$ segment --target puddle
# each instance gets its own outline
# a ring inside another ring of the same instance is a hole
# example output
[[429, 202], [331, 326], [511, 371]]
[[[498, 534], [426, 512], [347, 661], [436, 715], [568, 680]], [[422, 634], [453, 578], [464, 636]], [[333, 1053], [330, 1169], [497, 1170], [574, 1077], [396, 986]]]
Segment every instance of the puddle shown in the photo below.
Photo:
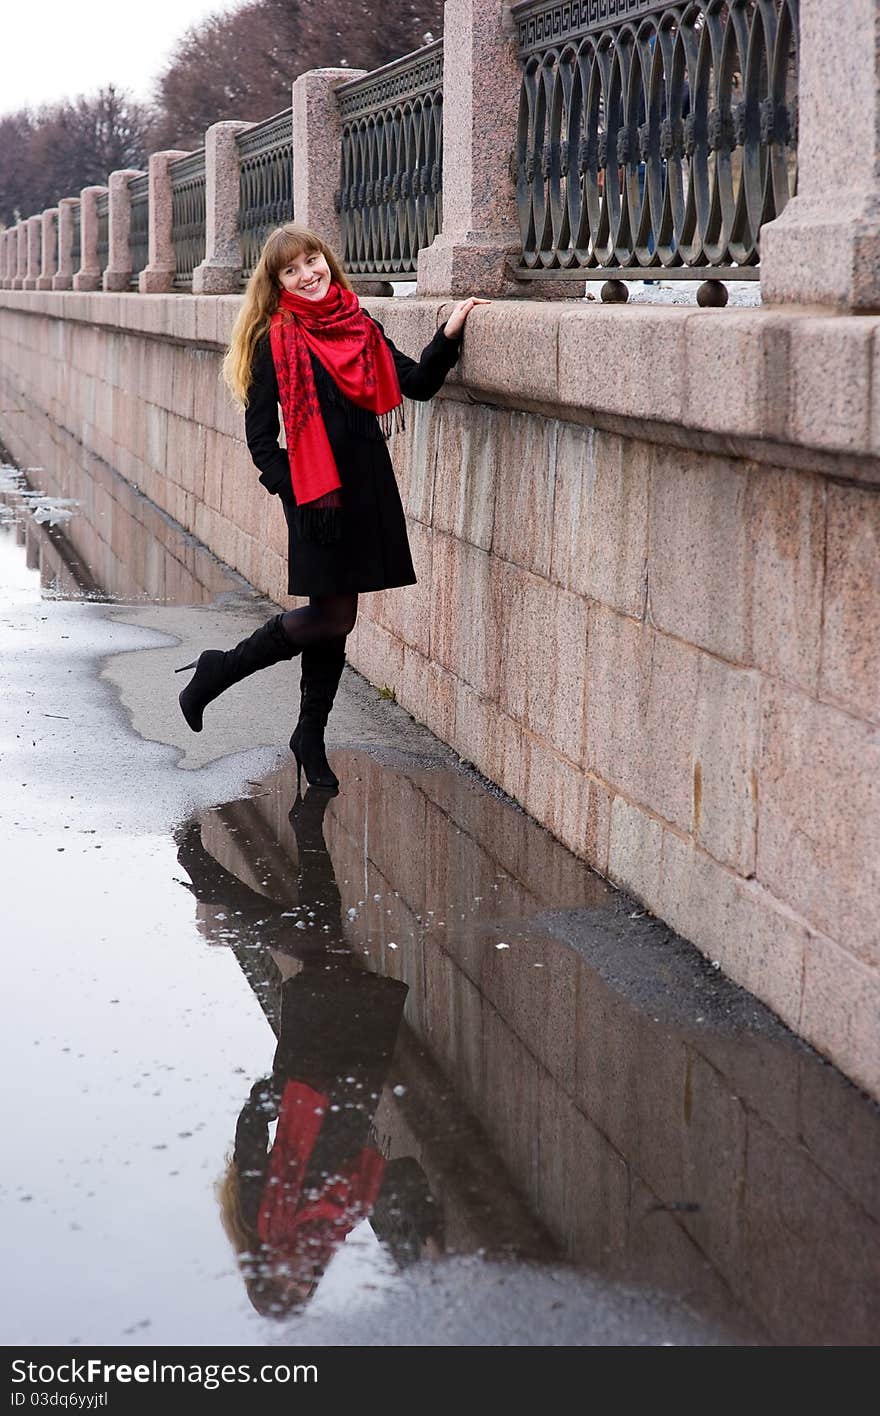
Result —
[[[253, 1221], [276, 1173], [266, 1167], [266, 1118], [320, 1096], [321, 1128], [306, 1177], [341, 1174], [364, 1149], [407, 1178], [387, 1190], [397, 1223], [389, 1236], [386, 1207], [375, 1205], [370, 1226], [399, 1264], [426, 1250], [559, 1261], [678, 1296], [702, 1313], [758, 1340], [786, 1344], [870, 1344], [878, 1338], [880, 1275], [877, 1111], [854, 1088], [680, 941], [603, 884], [523, 814], [458, 773], [347, 750], [332, 754], [344, 791], [332, 800], [312, 791], [291, 810], [296, 790], [289, 768], [266, 780], [251, 799], [210, 810], [179, 833], [179, 852], [205, 943], [233, 951], [278, 1040], [239, 1120], [250, 1217], [249, 1260], [283, 1312], [286, 1300], [269, 1279], [282, 1253], [301, 1284], [334, 1248], [327, 1234], [313, 1251], [260, 1240]], [[299, 1176], [286, 1195], [295, 1227]]]
[[[405, 752], [399, 710], [386, 707], [384, 738], [331, 750], [342, 793], [296, 798], [293, 764], [251, 781], [244, 797], [224, 786], [181, 808], [180, 780], [221, 781], [176, 769], [174, 753], [107, 716], [110, 688], [98, 678], [104, 634], [133, 649], [144, 630], [117, 623], [106, 601], [160, 606], [209, 605], [253, 593], [100, 462], [56, 474], [4, 471], [0, 494], [1, 636], [9, 675], [0, 830], [3, 845], [5, 1121], [11, 1159], [2, 1185], [10, 1344], [514, 1343], [873, 1345], [880, 1334], [880, 1129], [877, 1108], [680, 940], [589, 871], [516, 807], [463, 772], [442, 747]], [[54, 705], [24, 675], [41, 644], [52, 663]]]

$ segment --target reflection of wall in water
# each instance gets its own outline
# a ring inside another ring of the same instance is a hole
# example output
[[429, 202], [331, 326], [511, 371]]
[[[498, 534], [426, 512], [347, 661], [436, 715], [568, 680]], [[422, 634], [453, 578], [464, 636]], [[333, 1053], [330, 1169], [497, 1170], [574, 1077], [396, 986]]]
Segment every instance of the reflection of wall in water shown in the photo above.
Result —
[[74, 498], [79, 504], [72, 517], [57, 528], [30, 524], [27, 539], [28, 567], [40, 570], [42, 586], [62, 596], [104, 594], [112, 598], [143, 599], [190, 604], [208, 603], [221, 593], [244, 587], [202, 546], [193, 540], [103, 461], [87, 451], [56, 425], [46, 424], [52, 440], [28, 455], [35, 470], [28, 474], [32, 487], [53, 496]]
[[[372, 968], [409, 983], [406, 1019], [499, 1152], [520, 1191], [567, 1256], [579, 1263], [693, 1294], [720, 1312], [738, 1299], [778, 1341], [871, 1343], [879, 1332], [877, 1122], [858, 1093], [774, 1023], [751, 1033], [739, 1014], [730, 1025], [658, 1019], [664, 992], [674, 993], [678, 963], [655, 944], [640, 949], [632, 970], [643, 990], [628, 986], [621, 963], [627, 934], [589, 959], [544, 932], [521, 927], [543, 909], [593, 910], [614, 941], [613, 894], [528, 818], [454, 774], [425, 770], [398, 774], [357, 754], [337, 753], [345, 788], [326, 813], [325, 832], [342, 892], [348, 942]], [[295, 852], [284, 792], [273, 792], [246, 805], [265, 822], [264, 842], [277, 842], [282, 857]], [[248, 853], [244, 832], [236, 841], [217, 818], [204, 837], [213, 855], [238, 871]], [[698, 1213], [671, 1207], [699, 1203]], [[495, 950], [505, 936], [512, 949]]]

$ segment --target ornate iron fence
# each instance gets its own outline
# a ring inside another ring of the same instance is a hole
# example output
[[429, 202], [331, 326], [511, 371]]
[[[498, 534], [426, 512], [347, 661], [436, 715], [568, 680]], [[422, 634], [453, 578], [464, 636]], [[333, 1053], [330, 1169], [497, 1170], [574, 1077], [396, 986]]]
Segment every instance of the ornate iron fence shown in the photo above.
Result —
[[97, 195], [96, 202], [96, 210], [98, 230], [97, 235], [97, 258], [99, 270], [103, 273], [107, 266], [109, 259], [109, 192], [106, 191]]
[[172, 239], [176, 264], [174, 284], [179, 290], [191, 287], [193, 270], [205, 257], [206, 240], [205, 229], [206, 219], [205, 154], [202, 148], [171, 164], [169, 168], [172, 202]]
[[[730, 279], [757, 278], [760, 228], [780, 214], [795, 190], [798, 113], [798, 0], [527, 0], [513, 6], [523, 71], [518, 130], [513, 158], [522, 241], [522, 277], [638, 279], [661, 277]], [[625, 286], [608, 294], [626, 299]]]
[[288, 109], [237, 135], [240, 170], [239, 222], [241, 243], [243, 279], [247, 280], [253, 270], [266, 237], [273, 228], [293, 219], [293, 175], [292, 110]]
[[443, 43], [441, 39], [342, 87], [336, 91], [343, 122], [340, 186], [338, 200], [345, 266], [350, 273], [414, 279], [418, 250], [431, 244], [442, 224], [442, 143]]
[[149, 182], [148, 175], [145, 173], [129, 180], [128, 187], [130, 203], [129, 251], [131, 270], [131, 287], [137, 290], [139, 273], [147, 266], [149, 258], [149, 207], [148, 202]]

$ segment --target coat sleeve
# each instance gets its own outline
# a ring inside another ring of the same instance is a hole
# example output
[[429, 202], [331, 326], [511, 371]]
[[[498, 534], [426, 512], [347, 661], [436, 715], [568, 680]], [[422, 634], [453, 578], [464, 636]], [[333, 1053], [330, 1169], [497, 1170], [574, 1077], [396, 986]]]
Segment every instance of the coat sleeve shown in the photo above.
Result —
[[375, 320], [393, 356], [402, 393], [405, 397], [423, 402], [434, 396], [442, 386], [448, 374], [459, 358], [461, 347], [461, 337], [448, 338], [445, 333], [445, 324], [438, 329], [434, 337], [424, 349], [418, 361], [412, 359], [397, 348], [385, 332], [380, 322]]
[[256, 348], [245, 416], [245, 435], [248, 448], [253, 461], [260, 473], [259, 479], [268, 491], [292, 501], [292, 494], [289, 462], [286, 450], [279, 445], [280, 430], [277, 380], [268, 339], [260, 340]]

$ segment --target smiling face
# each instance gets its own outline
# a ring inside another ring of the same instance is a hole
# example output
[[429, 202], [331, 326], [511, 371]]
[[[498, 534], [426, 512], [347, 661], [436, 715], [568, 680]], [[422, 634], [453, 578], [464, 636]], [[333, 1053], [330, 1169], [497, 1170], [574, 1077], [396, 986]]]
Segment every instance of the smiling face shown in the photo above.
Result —
[[331, 281], [331, 273], [323, 253], [314, 251], [305, 251], [294, 257], [278, 271], [277, 278], [283, 289], [302, 297], [311, 301], [319, 301], [327, 294]]

